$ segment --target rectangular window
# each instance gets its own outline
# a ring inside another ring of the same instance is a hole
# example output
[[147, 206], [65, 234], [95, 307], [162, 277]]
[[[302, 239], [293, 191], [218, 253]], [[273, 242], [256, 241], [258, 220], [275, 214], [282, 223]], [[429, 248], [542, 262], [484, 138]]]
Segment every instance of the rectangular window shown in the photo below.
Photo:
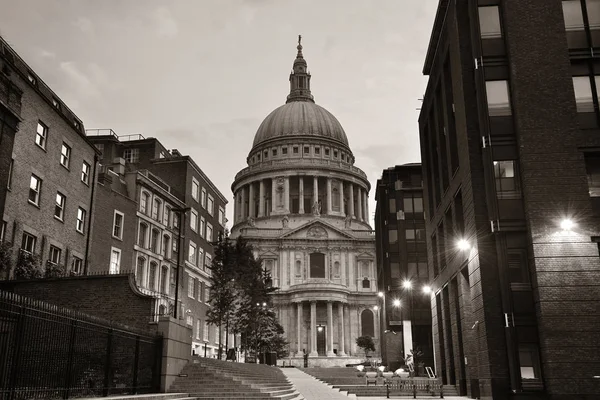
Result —
[[50, 246], [49, 255], [49, 262], [57, 265], [60, 263], [61, 255], [61, 249], [52, 245]]
[[62, 144], [60, 160], [61, 165], [65, 167], [65, 168], [69, 168], [71, 151], [71, 147], [64, 143]]
[[211, 224], [207, 223], [206, 226], [206, 239], [208, 242], [212, 242], [214, 240], [213, 237], [213, 229]]
[[591, 30], [600, 30], [600, 0], [586, 0], [586, 5], [589, 24]]
[[299, 152], [299, 148], [295, 146], [294, 148], [293, 146], [293, 154], [298, 154]]
[[208, 304], [209, 303], [210, 295], [210, 288], [209, 286], [205, 286], [205, 290], [204, 295], [205, 295], [204, 302]]
[[61, 105], [58, 99], [57, 99], [53, 97], [52, 98], [52, 103], [55, 108], [59, 110], [61, 110]]
[[114, 212], [113, 225], [113, 229], [112, 233], [113, 237], [114, 237], [121, 240], [122, 238], [123, 230], [124, 214], [116, 210]]
[[200, 224], [199, 235], [204, 238], [205, 238], [205, 227], [206, 225], [205, 218], [201, 216], [200, 219]]
[[503, 197], [504, 194], [509, 193], [513, 193], [518, 191], [518, 187], [516, 173], [516, 166], [514, 160], [507, 160], [503, 161], [493, 161], [494, 166], [495, 182], [496, 190], [498, 197]]
[[202, 248], [198, 248], [198, 266], [200, 269], [204, 269], [204, 252]]
[[214, 215], [214, 200], [212, 196], [210, 195], [208, 195], [207, 209], [208, 213], [212, 216]]
[[100, 152], [101, 154], [101, 156], [104, 151], [104, 144], [100, 143], [99, 144], [95, 144], [95, 146]]
[[109, 272], [111, 274], [118, 274], [120, 271], [121, 251], [120, 249], [112, 248], [111, 251], [111, 258]]
[[195, 336], [197, 340], [200, 340], [202, 323], [200, 319], [197, 319], [196, 328], [196, 334]]
[[593, 153], [584, 153], [585, 164], [588, 184], [589, 193], [590, 197], [600, 197], [600, 153]]
[[82, 167], [81, 180], [81, 181], [87, 185], [88, 184], [89, 184], [90, 164], [86, 163], [88, 162], [83, 161]]
[[282, 150], [282, 155], [287, 155], [288, 153], [288, 149], [287, 147], [283, 147]]
[[172, 252], [178, 252], [178, 246], [179, 239], [177, 238], [176, 240], [175, 237], [172, 241]]
[[190, 225], [191, 229], [195, 232], [197, 232], [198, 226], [198, 213], [196, 210], [192, 209], [190, 215]]
[[315, 155], [320, 155], [320, 149], [319, 147], [315, 147], [314, 151]]
[[198, 202], [200, 200], [199, 197], [200, 188], [199, 183], [195, 178], [192, 178], [192, 183], [191, 194], [193, 199]]
[[4, 242], [6, 231], [7, 226], [7, 222], [5, 221], [0, 221], [0, 242]]
[[396, 199], [392, 198], [390, 198], [389, 201], [389, 212], [392, 213], [396, 213]]
[[414, 212], [413, 202], [411, 197], [405, 197], [403, 200], [404, 213], [410, 213]]
[[226, 223], [225, 209], [223, 207], [219, 207], [219, 221], [222, 226], [225, 227]]
[[14, 159], [11, 159], [11, 161], [9, 165], [8, 177], [7, 182], [7, 189], [9, 189], [10, 191], [12, 184], [12, 180], [14, 165]]
[[42, 181], [40, 178], [33, 174], [32, 173], [30, 181], [29, 198], [28, 197], [29, 202], [35, 205], [39, 206], [40, 200], [40, 195], [41, 191]]
[[[594, 112], [594, 99], [592, 89], [592, 84], [591, 80], [589, 76], [577, 76], [572, 78], [574, 88], [576, 104], [578, 112]], [[598, 83], [600, 83], [600, 77], [596, 77], [596, 85], [598, 89]], [[598, 102], [598, 99], [595, 101]]]
[[211, 255], [207, 253], [205, 256], [205, 267], [209, 269], [212, 263], [212, 257]]
[[203, 341], [209, 342], [209, 324], [207, 323], [204, 324], [203, 335]]
[[537, 344], [519, 344], [519, 359], [521, 378], [524, 384], [528, 381], [537, 380], [541, 380], [541, 372], [538, 348]]
[[62, 221], [64, 220], [64, 210], [65, 206], [66, 198], [62, 193], [58, 192], [57, 192], [56, 196], [56, 200], [54, 216], [58, 219]]
[[179, 214], [175, 212], [173, 212], [172, 218], [173, 224], [173, 228], [178, 228], [179, 226]]
[[76, 230], [81, 233], [84, 233], [86, 216], [86, 212], [83, 208], [79, 207], [77, 213]]
[[500, 20], [499, 11], [499, 6], [481, 6], [478, 8], [481, 39], [501, 38], [502, 36]]
[[307, 146], [305, 146], [304, 149], [304, 154], [309, 154], [310, 152], [310, 148]]
[[201, 195], [201, 206], [206, 209], [207, 195], [206, 189], [204, 188], [202, 188]]
[[273, 156], [277, 156], [277, 149], [272, 149], [272, 154]]
[[75, 256], [73, 256], [71, 266], [71, 272], [77, 275], [81, 275], [83, 271], [83, 261], [82, 259]]
[[414, 210], [415, 213], [422, 213], [423, 211], [423, 199], [421, 198], [413, 198]]
[[504, 80], [498, 80], [496, 81], [486, 81], [486, 87], [488, 110], [489, 116], [506, 116], [511, 115], [511, 111], [509, 91], [508, 81]]
[[568, 1], [562, 1], [562, 6], [565, 25], [566, 30], [569, 31], [584, 30], [584, 22], [582, 9], [580, 0], [570, 0]]
[[196, 259], [197, 255], [196, 254], [196, 250], [197, 248], [195, 243], [190, 241], [189, 246], [188, 257], [188, 261], [194, 265], [196, 265]]
[[23, 232], [21, 248], [23, 250], [30, 253], [34, 253], [37, 239], [36, 237], [26, 232]]
[[139, 160], [139, 149], [135, 148], [131, 148], [133, 149], [125, 149], [123, 155], [123, 157], [127, 163], [137, 163]]
[[396, 228], [392, 229], [389, 229], [388, 231], [389, 243], [390, 245], [397, 244], [398, 242], [398, 233]]
[[416, 235], [415, 230], [414, 228], [408, 228], [410, 229], [406, 229], [405, 234], [406, 240], [409, 241], [413, 241], [416, 239]]
[[188, 275], [188, 297], [193, 298], [195, 298], [195, 279]]
[[46, 149], [46, 145], [48, 132], [48, 127], [44, 125], [41, 121], [38, 121], [36, 133], [35, 143], [40, 147], [44, 149]]
[[33, 85], [37, 85], [37, 80], [33, 73], [29, 72], [28, 73], [28, 78], [29, 82], [33, 84]]
[[328, 157], [329, 157], [330, 153], [330, 149], [329, 148], [325, 148], [324, 153], [325, 156]]
[[186, 318], [186, 324], [189, 326], [193, 326], [193, 317], [190, 315], [189, 314]]

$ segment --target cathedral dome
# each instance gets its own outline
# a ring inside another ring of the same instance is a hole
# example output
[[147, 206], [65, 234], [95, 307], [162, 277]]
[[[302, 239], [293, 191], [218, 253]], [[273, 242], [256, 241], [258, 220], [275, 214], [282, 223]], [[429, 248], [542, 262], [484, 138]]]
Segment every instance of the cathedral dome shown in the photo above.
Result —
[[328, 111], [322, 107], [310, 101], [291, 101], [286, 104], [277, 108], [268, 115], [259, 127], [254, 139], [253, 147], [273, 139], [277, 139], [285, 137], [304, 136], [313, 136], [332, 140], [342, 144], [346, 147], [349, 147], [347, 137], [339, 121]]

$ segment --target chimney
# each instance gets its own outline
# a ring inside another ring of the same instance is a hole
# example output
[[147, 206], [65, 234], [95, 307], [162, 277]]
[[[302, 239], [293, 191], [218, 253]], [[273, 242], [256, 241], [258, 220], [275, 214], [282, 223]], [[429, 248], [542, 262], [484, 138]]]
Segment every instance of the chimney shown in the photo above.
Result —
[[180, 152], [176, 149], [172, 149], [171, 152], [172, 155], [178, 157], [182, 156]]

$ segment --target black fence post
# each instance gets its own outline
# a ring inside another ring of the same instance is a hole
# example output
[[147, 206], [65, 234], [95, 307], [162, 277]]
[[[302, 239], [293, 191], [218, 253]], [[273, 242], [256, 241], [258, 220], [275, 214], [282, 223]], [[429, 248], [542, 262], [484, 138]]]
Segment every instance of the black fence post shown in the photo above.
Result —
[[110, 374], [112, 366], [112, 351], [113, 329], [109, 327], [108, 332], [106, 357], [104, 382], [103, 387], [104, 385], [103, 392], [103, 397], [107, 397], [110, 392]]
[[140, 336], [136, 336], [135, 338], [136, 342], [135, 347], [135, 353], [133, 371], [133, 394], [137, 394], [138, 380], [139, 357], [140, 349]]
[[22, 343], [22, 339], [24, 335], [23, 329], [24, 325], [24, 321], [25, 305], [21, 303], [19, 313], [17, 321], [16, 333], [15, 334], [16, 339], [15, 348], [13, 354], [13, 364], [11, 370], [11, 374], [9, 386], [10, 390], [9, 400], [13, 400], [16, 398], [17, 384], [17, 379], [19, 375], [19, 362], [21, 358]]
[[63, 394], [63, 399], [68, 399], [70, 395], [72, 372], [73, 368], [74, 356], [75, 345], [77, 324], [77, 320], [73, 319], [71, 321], [71, 332], [69, 346], [68, 354], [67, 369], [65, 379], [65, 390]]
[[155, 356], [154, 365], [152, 371], [152, 378], [155, 392], [160, 392], [161, 384], [162, 365], [163, 345], [163, 338], [164, 337], [160, 336], [155, 339], [154, 345], [155, 351]]

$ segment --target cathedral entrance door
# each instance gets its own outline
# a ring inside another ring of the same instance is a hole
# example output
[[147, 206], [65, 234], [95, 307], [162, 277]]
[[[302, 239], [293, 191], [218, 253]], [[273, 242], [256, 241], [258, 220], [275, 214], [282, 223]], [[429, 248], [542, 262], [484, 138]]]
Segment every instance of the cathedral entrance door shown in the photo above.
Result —
[[317, 352], [319, 356], [325, 356], [326, 354], [326, 328], [325, 326], [319, 325], [317, 328]]

